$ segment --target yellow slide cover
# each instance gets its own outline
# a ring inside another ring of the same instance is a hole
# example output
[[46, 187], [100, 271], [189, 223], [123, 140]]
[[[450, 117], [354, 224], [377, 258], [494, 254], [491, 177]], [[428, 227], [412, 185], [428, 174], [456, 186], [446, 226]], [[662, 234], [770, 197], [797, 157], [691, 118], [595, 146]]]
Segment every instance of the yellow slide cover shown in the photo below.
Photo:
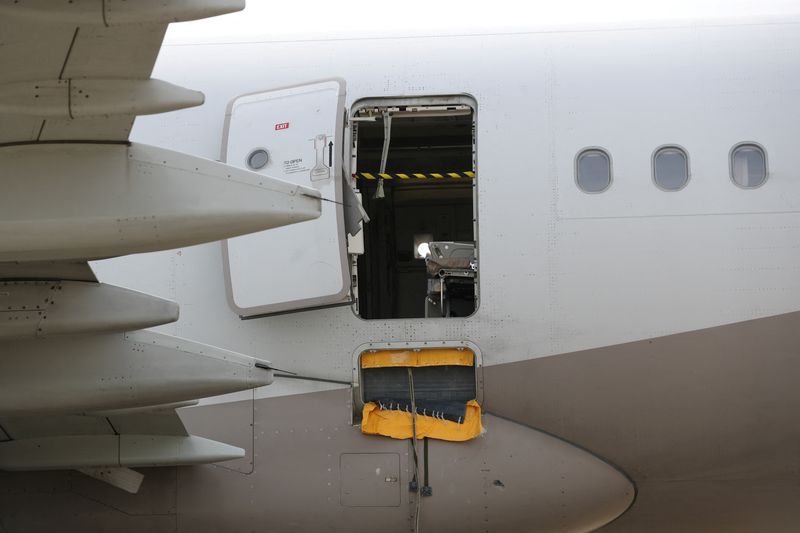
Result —
[[407, 350], [383, 350], [372, 352], [364, 352], [361, 356], [361, 368], [412, 367], [443, 366], [474, 366], [474, 353], [467, 349], [437, 348], [435, 349]]
[[[481, 409], [476, 400], [470, 400], [466, 405], [465, 419], [460, 423], [417, 414], [416, 420], [416, 435], [418, 439], [426, 437], [442, 440], [459, 442], [470, 440], [480, 435], [482, 431], [481, 416]], [[382, 410], [375, 402], [370, 402], [364, 405], [361, 429], [362, 433], [386, 436], [397, 439], [407, 439], [412, 437], [413, 428], [412, 413], [398, 410]]]

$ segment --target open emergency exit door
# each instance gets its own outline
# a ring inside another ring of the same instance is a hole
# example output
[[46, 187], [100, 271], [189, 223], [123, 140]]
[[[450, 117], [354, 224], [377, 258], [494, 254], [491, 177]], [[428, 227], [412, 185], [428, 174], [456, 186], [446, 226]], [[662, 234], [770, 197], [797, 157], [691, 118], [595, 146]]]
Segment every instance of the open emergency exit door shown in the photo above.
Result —
[[244, 95], [233, 100], [228, 107], [223, 145], [223, 159], [229, 164], [297, 184], [316, 188], [324, 199], [321, 216], [317, 219], [223, 241], [223, 251], [227, 293], [230, 304], [242, 318], [349, 303], [349, 278], [346, 235], [344, 224], [342, 164], [345, 85], [344, 80], [332, 79], [309, 84]]

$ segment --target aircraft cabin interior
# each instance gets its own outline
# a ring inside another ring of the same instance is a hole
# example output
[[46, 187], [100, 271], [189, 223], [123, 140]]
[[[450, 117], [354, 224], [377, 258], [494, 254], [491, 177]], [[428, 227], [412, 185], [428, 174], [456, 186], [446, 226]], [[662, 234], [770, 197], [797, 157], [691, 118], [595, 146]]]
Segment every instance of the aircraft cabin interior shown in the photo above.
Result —
[[352, 167], [354, 180], [370, 222], [364, 225], [364, 253], [358, 256], [354, 269], [353, 284], [357, 313], [364, 319], [462, 317], [473, 314], [477, 306], [477, 265], [475, 199], [475, 135], [473, 107], [464, 104], [444, 105], [418, 105], [411, 102], [407, 105], [364, 105], [355, 108], [352, 119]]

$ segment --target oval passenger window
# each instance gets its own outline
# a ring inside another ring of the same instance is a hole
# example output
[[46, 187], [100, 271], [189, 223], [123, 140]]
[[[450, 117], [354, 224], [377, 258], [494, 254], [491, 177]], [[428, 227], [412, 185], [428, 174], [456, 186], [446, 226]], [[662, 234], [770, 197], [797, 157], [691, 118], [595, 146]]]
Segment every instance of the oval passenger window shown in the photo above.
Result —
[[735, 147], [731, 153], [730, 160], [731, 178], [735, 184], [743, 188], [755, 188], [760, 186], [766, 181], [767, 175], [766, 156], [762, 148], [754, 144], [742, 144]]
[[593, 148], [582, 151], [578, 156], [576, 162], [576, 182], [578, 187], [583, 191], [589, 193], [599, 193], [605, 191], [611, 185], [611, 169], [610, 158], [606, 152], [600, 149]]
[[669, 146], [658, 149], [653, 156], [653, 175], [656, 185], [663, 190], [668, 191], [676, 191], [685, 187], [689, 179], [689, 171], [688, 158], [686, 154], [681, 148], [674, 146]]

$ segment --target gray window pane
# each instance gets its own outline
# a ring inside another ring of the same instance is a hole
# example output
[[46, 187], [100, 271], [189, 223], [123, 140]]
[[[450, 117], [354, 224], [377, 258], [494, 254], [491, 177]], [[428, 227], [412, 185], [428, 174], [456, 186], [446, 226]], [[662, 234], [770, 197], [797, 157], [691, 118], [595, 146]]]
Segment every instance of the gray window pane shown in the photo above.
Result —
[[753, 145], [741, 145], [734, 150], [731, 157], [731, 175], [734, 182], [738, 185], [744, 188], [753, 188], [762, 185], [766, 180], [767, 175], [766, 168], [766, 160], [765, 155], [760, 147]]
[[659, 149], [654, 158], [654, 178], [657, 185], [664, 190], [671, 191], [682, 189], [688, 183], [688, 160], [686, 155], [681, 149], [674, 147]]
[[577, 164], [577, 173], [576, 180], [579, 188], [585, 192], [594, 193], [601, 192], [607, 189], [611, 184], [610, 160], [607, 154], [601, 150], [595, 149], [583, 151], [578, 157]]
[[247, 166], [253, 170], [259, 170], [265, 167], [269, 160], [269, 155], [267, 151], [261, 147], [250, 152], [246, 159]]

